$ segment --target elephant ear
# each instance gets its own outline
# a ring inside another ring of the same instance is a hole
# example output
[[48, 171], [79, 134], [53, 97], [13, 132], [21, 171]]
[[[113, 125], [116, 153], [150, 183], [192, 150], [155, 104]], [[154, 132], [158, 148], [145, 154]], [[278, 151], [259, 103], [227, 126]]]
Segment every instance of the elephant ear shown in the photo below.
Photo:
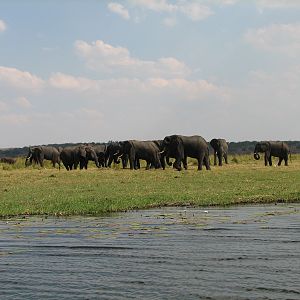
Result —
[[78, 150], [78, 153], [80, 157], [86, 158], [87, 152], [86, 151], [86, 147], [82, 146], [80, 146]]
[[175, 136], [173, 142], [174, 140], [174, 144], [176, 147], [177, 151], [181, 158], [182, 157], [183, 159], [184, 155], [184, 150], [183, 143], [182, 139], [178, 136]]
[[170, 136], [166, 136], [163, 141], [163, 142], [165, 145], [169, 145], [171, 141], [171, 137]]
[[42, 147], [34, 147], [33, 150], [33, 152], [40, 154], [42, 151]]
[[214, 147], [216, 142], [216, 139], [215, 138], [211, 140], [210, 143], [211, 146]]

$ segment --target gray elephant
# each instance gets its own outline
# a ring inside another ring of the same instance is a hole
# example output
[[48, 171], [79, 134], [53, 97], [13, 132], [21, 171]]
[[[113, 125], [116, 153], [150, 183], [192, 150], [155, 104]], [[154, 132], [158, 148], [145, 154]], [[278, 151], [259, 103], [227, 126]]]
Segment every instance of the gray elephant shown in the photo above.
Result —
[[96, 153], [92, 147], [87, 145], [81, 145], [79, 146], [71, 147], [67, 147], [62, 150], [60, 154], [60, 157], [65, 167], [68, 171], [73, 169], [77, 169], [78, 165], [80, 165], [80, 169], [84, 169], [83, 168], [87, 169], [88, 162], [89, 160], [93, 160], [94, 161], [96, 166], [99, 168], [99, 164], [98, 159]]
[[144, 160], [148, 163], [146, 169], [149, 169], [151, 165], [156, 169], [161, 167], [160, 158], [160, 153], [158, 146], [152, 141], [145, 141], [131, 140], [120, 142], [121, 148], [119, 154], [120, 156], [127, 155], [129, 159], [130, 169], [138, 169], [139, 160]]
[[106, 158], [107, 145], [105, 144], [98, 144], [100, 145], [96, 145], [92, 146], [98, 158], [99, 166], [104, 167], [106, 167], [106, 161], [105, 156]]
[[264, 158], [265, 162], [265, 166], [269, 165], [272, 166], [272, 156], [276, 157], [280, 157], [279, 158], [278, 166], [280, 166], [283, 159], [285, 162], [286, 167], [288, 164], [288, 157], [290, 153], [289, 147], [286, 143], [282, 142], [266, 141], [261, 141], [263, 142], [259, 142], [255, 145], [254, 154], [254, 158], [259, 161], [260, 157], [259, 153], [265, 153], [265, 157]]
[[121, 155], [121, 147], [120, 142], [110, 142], [107, 146], [106, 152], [105, 155], [105, 166], [110, 168], [113, 161], [115, 164], [119, 164], [120, 162], [119, 158], [121, 158], [123, 170], [124, 169], [127, 167], [128, 161], [128, 155], [124, 154]]
[[60, 161], [60, 154], [58, 149], [54, 147], [50, 146], [35, 146], [33, 147], [29, 147], [29, 149], [25, 162], [25, 166], [31, 165], [33, 161], [34, 162], [42, 167], [44, 167], [44, 160], [50, 160], [54, 168], [57, 163], [59, 167], [59, 170], [61, 166]]
[[187, 169], [187, 157], [195, 158], [198, 162], [198, 170], [202, 170], [203, 163], [208, 171], [210, 169], [209, 152], [209, 148], [206, 140], [202, 137], [197, 135], [193, 136], [172, 135], [170, 136], [166, 136], [163, 141], [165, 155], [172, 157], [175, 157], [175, 161], [173, 165], [178, 171], [182, 170], [181, 163], [183, 163], [185, 169]]
[[218, 158], [218, 162], [219, 166], [222, 166], [222, 161], [224, 157], [224, 159], [226, 164], [228, 164], [228, 145], [225, 139], [217, 139], [215, 138], [210, 141], [210, 144], [214, 151], [214, 164], [216, 167], [217, 163], [217, 156]]

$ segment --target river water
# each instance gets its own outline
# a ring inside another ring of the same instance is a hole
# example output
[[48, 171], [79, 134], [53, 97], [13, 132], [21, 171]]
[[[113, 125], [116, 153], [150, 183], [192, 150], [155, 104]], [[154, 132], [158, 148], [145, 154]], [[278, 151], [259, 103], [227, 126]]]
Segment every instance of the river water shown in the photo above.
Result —
[[300, 204], [279, 204], [277, 205], [241, 206], [226, 208], [165, 208], [123, 213], [102, 217], [85, 217], [57, 218], [33, 217], [17, 219], [0, 219], [0, 299], [240, 299], [300, 299]]

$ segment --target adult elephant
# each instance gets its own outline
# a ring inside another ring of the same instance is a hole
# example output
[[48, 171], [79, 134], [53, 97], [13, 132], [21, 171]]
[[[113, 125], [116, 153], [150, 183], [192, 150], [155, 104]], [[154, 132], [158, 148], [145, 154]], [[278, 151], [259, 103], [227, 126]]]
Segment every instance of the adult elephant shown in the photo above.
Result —
[[164, 151], [167, 155], [175, 157], [175, 161], [173, 165], [178, 171], [182, 170], [181, 166], [181, 162], [183, 162], [184, 168], [187, 169], [187, 157], [195, 158], [198, 162], [198, 170], [202, 170], [203, 162], [207, 170], [210, 170], [209, 153], [209, 149], [208, 145], [206, 141], [203, 137], [197, 135], [193, 136], [172, 135], [170, 136], [166, 136], [163, 141], [164, 147]]
[[291, 153], [287, 144], [283, 142], [265, 141], [260, 141], [262, 142], [258, 142], [255, 146], [254, 153], [254, 158], [257, 160], [261, 159], [259, 153], [263, 153], [265, 154], [264, 158], [265, 162], [265, 166], [269, 165], [272, 166], [272, 156], [276, 157], [280, 157], [279, 158], [278, 166], [280, 166], [283, 159], [285, 162], [286, 167], [288, 164], [288, 155]]
[[160, 160], [161, 166], [165, 171], [165, 167], [167, 163], [170, 166], [174, 165], [172, 164], [174, 163], [170, 162], [170, 158], [175, 158], [175, 155], [173, 154], [169, 151], [168, 153], [164, 151], [164, 140], [153, 140], [153, 141], [158, 148], [160, 155]]
[[112, 142], [108, 144], [107, 147], [105, 155], [105, 166], [110, 168], [113, 161], [115, 164], [119, 164], [120, 162], [119, 158], [121, 158], [123, 170], [124, 169], [127, 167], [128, 161], [128, 155], [121, 153], [121, 146], [120, 142]]
[[219, 166], [222, 166], [222, 161], [224, 157], [224, 159], [226, 164], [228, 164], [228, 157], [227, 159], [228, 153], [228, 145], [225, 139], [217, 139], [215, 138], [210, 141], [210, 144], [214, 151], [214, 165], [217, 165], [217, 156], [218, 158], [218, 162]]
[[147, 163], [146, 169], [149, 169], [151, 164], [155, 169], [162, 167], [161, 166], [159, 149], [156, 144], [152, 141], [127, 140], [127, 141], [120, 142], [121, 147], [120, 154], [123, 155], [128, 155], [130, 165], [130, 169], [136, 169], [138, 168], [139, 160], [145, 160]]
[[50, 146], [35, 146], [33, 147], [29, 147], [29, 149], [25, 162], [25, 166], [31, 165], [33, 161], [34, 162], [42, 167], [44, 167], [44, 160], [50, 160], [54, 168], [57, 163], [59, 167], [59, 170], [61, 166], [60, 159], [60, 154], [58, 149], [54, 147]]
[[96, 153], [92, 147], [87, 145], [81, 145], [79, 146], [71, 147], [67, 147], [62, 150], [60, 154], [60, 157], [65, 167], [68, 171], [73, 169], [77, 169], [78, 165], [80, 165], [80, 169], [84, 169], [83, 168], [87, 169], [88, 162], [89, 160], [93, 160], [94, 161], [96, 166], [99, 168], [99, 164], [98, 159]]
[[93, 148], [98, 158], [99, 166], [104, 167], [106, 167], [106, 163], [105, 156], [106, 158], [107, 145], [105, 144], [97, 144], [99, 145], [94, 145]]

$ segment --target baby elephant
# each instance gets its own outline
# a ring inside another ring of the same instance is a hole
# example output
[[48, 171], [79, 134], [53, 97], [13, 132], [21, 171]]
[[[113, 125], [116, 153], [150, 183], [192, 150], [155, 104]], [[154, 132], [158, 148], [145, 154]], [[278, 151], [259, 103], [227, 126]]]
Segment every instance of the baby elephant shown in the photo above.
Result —
[[8, 157], [2, 157], [4, 158], [0, 158], [0, 162], [8, 164], [15, 164], [16, 162], [16, 158]]

